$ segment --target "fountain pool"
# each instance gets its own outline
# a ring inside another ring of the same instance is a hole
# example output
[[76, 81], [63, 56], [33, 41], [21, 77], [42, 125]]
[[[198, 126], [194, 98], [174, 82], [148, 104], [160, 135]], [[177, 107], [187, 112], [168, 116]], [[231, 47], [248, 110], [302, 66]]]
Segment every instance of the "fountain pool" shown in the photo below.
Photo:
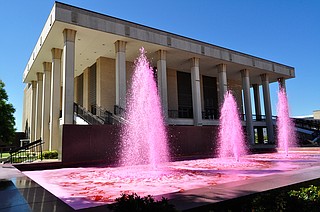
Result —
[[290, 156], [285, 156], [282, 152], [269, 154], [258, 154], [245, 156], [238, 162], [231, 158], [215, 158], [170, 162], [166, 163], [166, 171], [159, 173], [159, 170], [150, 170], [150, 166], [144, 165], [135, 166], [134, 170], [129, 167], [110, 167], [88, 168], [68, 168], [52, 170], [32, 171], [22, 172], [50, 192], [75, 209], [87, 208], [111, 203], [123, 193], [130, 193], [134, 192], [141, 196], [150, 195], [157, 197], [170, 194], [179, 194], [183, 195], [187, 192], [192, 193], [193, 189], [208, 188], [214, 192], [216, 186], [223, 185], [230, 185], [236, 182], [248, 182], [251, 180], [274, 175], [275, 179], [282, 174], [291, 172], [295, 170], [302, 170], [309, 167], [316, 166], [320, 166], [320, 149], [315, 149], [312, 151], [305, 151], [299, 147], [290, 151]]

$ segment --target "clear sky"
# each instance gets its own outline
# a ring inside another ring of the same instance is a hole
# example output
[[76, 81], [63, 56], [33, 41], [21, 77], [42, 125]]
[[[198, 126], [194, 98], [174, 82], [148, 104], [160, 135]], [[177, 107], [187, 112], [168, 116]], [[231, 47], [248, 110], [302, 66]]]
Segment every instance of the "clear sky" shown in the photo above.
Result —
[[[61, 0], [61, 2], [109, 15], [159, 29], [217, 45], [294, 67], [296, 72], [296, 79], [287, 80], [287, 90], [292, 116], [309, 115], [315, 110], [320, 110], [320, 0], [270, 0], [266, 1], [254, 0], [246, 0], [242, 1], [234, 0], [200, 0], [196, 1], [176, 0], [161, 0], [157, 1], [143, 0], [136, 1], [106, 0]], [[9, 100], [16, 109], [16, 128], [21, 132], [23, 105], [23, 90], [25, 86], [22, 82], [22, 75], [26, 65], [54, 3], [54, 0], [32, 0], [28, 1], [18, 0], [0, 0], [0, 46], [1, 50], [0, 57], [0, 78], [5, 82]], [[277, 93], [277, 86], [274, 82], [270, 86], [273, 115], [276, 115]]]

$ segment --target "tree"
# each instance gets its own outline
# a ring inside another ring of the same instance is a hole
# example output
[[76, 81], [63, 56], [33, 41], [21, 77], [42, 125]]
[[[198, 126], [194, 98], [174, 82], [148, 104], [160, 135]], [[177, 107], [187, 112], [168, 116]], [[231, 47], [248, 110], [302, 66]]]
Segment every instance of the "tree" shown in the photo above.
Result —
[[15, 137], [15, 120], [14, 115], [15, 109], [12, 104], [8, 103], [8, 96], [4, 88], [5, 87], [5, 83], [1, 80], [0, 81], [0, 141], [1, 141], [8, 144], [12, 143]]

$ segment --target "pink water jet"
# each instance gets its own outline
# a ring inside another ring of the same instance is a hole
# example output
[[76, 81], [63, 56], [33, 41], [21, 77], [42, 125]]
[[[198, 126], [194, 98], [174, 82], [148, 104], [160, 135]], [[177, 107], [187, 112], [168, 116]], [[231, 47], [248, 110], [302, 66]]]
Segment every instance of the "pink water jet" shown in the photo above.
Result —
[[229, 157], [233, 157], [237, 161], [239, 161], [241, 156], [247, 155], [246, 147], [244, 139], [243, 130], [238, 111], [237, 104], [234, 97], [229, 90], [224, 97], [224, 102], [221, 108], [220, 115], [220, 122], [218, 142], [218, 157], [223, 158]]
[[295, 147], [296, 145], [296, 139], [294, 125], [293, 121], [290, 119], [289, 114], [289, 109], [287, 97], [285, 90], [281, 87], [278, 93], [277, 116], [277, 121], [278, 135], [277, 133], [278, 148], [279, 150], [283, 150], [288, 157], [289, 147]]
[[126, 112], [125, 116], [126, 122], [122, 130], [121, 141], [120, 164], [123, 166], [131, 166], [145, 164], [151, 165], [153, 170], [158, 169], [160, 164], [169, 161], [169, 156], [167, 142], [167, 135], [162, 113], [161, 105], [153, 72], [153, 70], [148, 61], [144, 48], [140, 48], [140, 56], [136, 59], [132, 78], [131, 89], [128, 91]]

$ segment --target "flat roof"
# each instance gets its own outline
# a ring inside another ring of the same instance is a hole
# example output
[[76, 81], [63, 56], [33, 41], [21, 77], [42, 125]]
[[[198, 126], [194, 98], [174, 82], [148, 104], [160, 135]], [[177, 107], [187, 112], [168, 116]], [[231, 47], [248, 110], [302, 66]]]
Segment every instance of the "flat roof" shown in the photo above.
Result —
[[138, 49], [143, 45], [147, 51], [152, 63], [157, 63], [151, 59], [156, 57], [156, 51], [162, 49], [167, 51], [167, 67], [173, 69], [190, 72], [190, 58], [195, 57], [200, 58], [200, 74], [211, 76], [217, 75], [216, 65], [223, 63], [227, 64], [227, 71], [228, 79], [235, 80], [241, 79], [240, 70], [245, 69], [250, 69], [250, 80], [252, 84], [256, 83], [260, 84], [260, 74], [265, 73], [269, 74], [270, 82], [277, 81], [277, 78], [282, 77], [287, 78], [295, 78], [295, 71], [293, 67], [274, 62], [254, 56], [193, 39], [161, 30], [117, 18], [73, 6], [58, 2], [55, 2], [36, 45], [26, 66], [23, 76], [23, 82], [29, 82], [36, 79], [36, 72], [42, 72], [42, 62], [52, 62], [51, 48], [63, 48], [63, 37], [62, 33], [65, 28], [73, 29], [77, 31], [76, 39], [75, 66], [75, 76], [81, 74], [84, 69], [94, 64], [97, 58], [104, 57], [115, 58], [114, 42], [118, 40], [123, 40], [127, 42], [126, 57], [127, 61], [134, 61], [138, 54]]

